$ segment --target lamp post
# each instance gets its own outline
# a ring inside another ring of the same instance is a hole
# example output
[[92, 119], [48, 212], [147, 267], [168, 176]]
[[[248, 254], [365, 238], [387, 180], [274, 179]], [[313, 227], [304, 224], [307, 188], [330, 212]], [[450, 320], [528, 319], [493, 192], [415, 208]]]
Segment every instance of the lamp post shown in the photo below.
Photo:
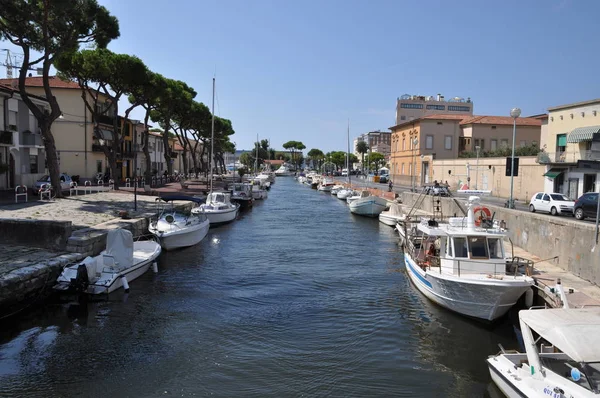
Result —
[[480, 146], [477, 146], [475, 147], [477, 155], [476, 168], [476, 176], [475, 185], [475, 189], [478, 190], [478, 180], [479, 162], [479, 158]]
[[416, 148], [418, 144], [418, 138], [415, 137], [412, 141], [413, 145], [413, 165], [412, 180], [413, 178], [412, 191], [415, 192], [416, 190]]
[[521, 112], [520, 108], [514, 108], [510, 110], [510, 115], [513, 119], [513, 130], [512, 145], [511, 168], [510, 194], [510, 198], [508, 204], [508, 208], [514, 209], [514, 199], [513, 195], [514, 181], [515, 149], [516, 133], [516, 119], [520, 116]]

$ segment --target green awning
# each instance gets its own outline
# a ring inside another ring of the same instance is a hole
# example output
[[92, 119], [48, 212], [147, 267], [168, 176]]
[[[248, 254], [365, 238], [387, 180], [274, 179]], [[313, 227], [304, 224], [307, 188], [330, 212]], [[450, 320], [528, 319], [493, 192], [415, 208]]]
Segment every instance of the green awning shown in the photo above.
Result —
[[543, 176], [553, 179], [557, 177], [564, 172], [564, 169], [550, 169], [550, 170], [546, 172]]
[[592, 141], [593, 135], [600, 132], [600, 126], [591, 126], [589, 127], [583, 127], [574, 129], [567, 137], [567, 143], [577, 143], [587, 141]]

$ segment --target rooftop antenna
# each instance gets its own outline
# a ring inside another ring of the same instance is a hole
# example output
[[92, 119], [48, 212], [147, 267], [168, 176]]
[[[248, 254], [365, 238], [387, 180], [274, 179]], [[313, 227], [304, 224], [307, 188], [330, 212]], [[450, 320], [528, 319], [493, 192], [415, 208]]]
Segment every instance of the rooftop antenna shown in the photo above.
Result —
[[[0, 60], [0, 65], [5, 66], [6, 68], [6, 78], [11, 79], [15, 77], [13, 74], [13, 69], [20, 70], [20, 64], [19, 59], [24, 56], [21, 54], [15, 53], [8, 49], [0, 49], [0, 52], [6, 52], [6, 57], [3, 63]], [[32, 71], [36, 71], [37, 76], [44, 74], [42, 68], [35, 68], [29, 67], [28, 70]]]

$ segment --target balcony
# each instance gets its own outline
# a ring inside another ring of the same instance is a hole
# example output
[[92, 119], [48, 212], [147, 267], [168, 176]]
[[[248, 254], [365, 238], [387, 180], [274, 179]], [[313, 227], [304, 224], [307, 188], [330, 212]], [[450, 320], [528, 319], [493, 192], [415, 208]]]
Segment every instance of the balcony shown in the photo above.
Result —
[[96, 144], [92, 144], [92, 152], [104, 152], [103, 147], [103, 145]]
[[22, 132], [20, 135], [20, 145], [25, 146], [39, 146], [43, 145], [42, 143], [42, 139], [41, 135], [32, 133], [30, 132]]
[[557, 163], [568, 164], [576, 164], [578, 160], [600, 160], [600, 151], [582, 150], [583, 151], [561, 152], [542, 152], [538, 153], [537, 159], [537, 163], [542, 164], [553, 164]]
[[104, 124], [112, 126], [114, 125], [114, 117], [104, 114], [98, 116], [98, 121], [100, 124]]
[[13, 142], [13, 132], [9, 131], [3, 131], [1, 132], [0, 133], [0, 145], [7, 145], [11, 146], [14, 145]]

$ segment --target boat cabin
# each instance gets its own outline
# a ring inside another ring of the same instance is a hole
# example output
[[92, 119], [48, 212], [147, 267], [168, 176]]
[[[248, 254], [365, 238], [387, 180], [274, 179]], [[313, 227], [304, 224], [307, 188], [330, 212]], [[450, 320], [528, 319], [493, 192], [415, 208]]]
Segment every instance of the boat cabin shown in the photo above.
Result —
[[439, 267], [440, 272], [451, 275], [472, 274], [479, 274], [502, 275], [506, 273], [506, 262], [503, 241], [506, 233], [498, 229], [464, 228], [453, 223], [440, 225], [435, 222], [426, 221], [420, 223], [417, 227], [417, 242], [414, 250], [416, 259], [422, 266]]
[[230, 200], [231, 194], [223, 192], [212, 192], [208, 197], [204, 206], [204, 209], [219, 210], [225, 210], [229, 209], [232, 205]]

